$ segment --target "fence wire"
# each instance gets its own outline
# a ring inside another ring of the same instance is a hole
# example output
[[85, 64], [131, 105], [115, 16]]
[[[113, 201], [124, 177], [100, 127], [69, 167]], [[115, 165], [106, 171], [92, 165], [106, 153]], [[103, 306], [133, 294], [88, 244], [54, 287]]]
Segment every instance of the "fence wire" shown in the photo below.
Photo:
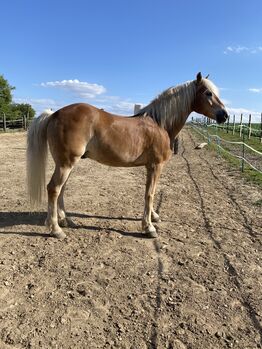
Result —
[[191, 125], [196, 132], [206, 139], [209, 144], [214, 143], [219, 151], [223, 151], [240, 160], [241, 166], [241, 170], [244, 171], [244, 162], [253, 169], [262, 175], [262, 152], [259, 151], [242, 141], [232, 141], [226, 140], [219, 136], [220, 135], [210, 133], [209, 128], [215, 125], [206, 125], [198, 123], [192, 123]]

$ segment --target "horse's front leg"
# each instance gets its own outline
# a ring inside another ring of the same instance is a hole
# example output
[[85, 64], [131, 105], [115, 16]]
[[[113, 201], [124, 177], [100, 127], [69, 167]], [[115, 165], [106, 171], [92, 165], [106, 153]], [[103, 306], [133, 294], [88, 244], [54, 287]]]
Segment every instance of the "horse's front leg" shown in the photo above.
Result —
[[[153, 205], [152, 203], [151, 218], [152, 222], [161, 222], [159, 215], [159, 214], [154, 210]], [[155, 191], [156, 191], [157, 179], [154, 183], [153, 190], [153, 197], [154, 199]], [[161, 173], [161, 169], [160, 172], [158, 176], [158, 179]]]
[[[161, 173], [162, 168], [162, 164], [153, 164], [155, 165], [148, 166], [147, 169], [147, 179], [146, 184], [145, 201], [145, 205], [143, 218], [142, 223], [142, 228], [148, 236], [153, 238], [157, 237], [157, 233], [155, 228], [152, 223], [151, 219], [158, 218], [155, 216], [158, 216], [153, 209], [153, 200], [157, 182]], [[159, 221], [159, 216], [158, 219]]]

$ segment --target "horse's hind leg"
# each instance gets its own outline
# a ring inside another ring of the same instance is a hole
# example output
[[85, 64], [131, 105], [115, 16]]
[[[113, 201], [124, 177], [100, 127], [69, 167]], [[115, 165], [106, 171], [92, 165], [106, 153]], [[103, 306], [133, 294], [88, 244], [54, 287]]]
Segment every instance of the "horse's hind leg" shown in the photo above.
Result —
[[[67, 217], [65, 208], [64, 199], [64, 194], [67, 182], [68, 181], [66, 181], [61, 190], [58, 199], [58, 211], [57, 209], [58, 215], [58, 222], [60, 227], [76, 227], [76, 225], [72, 220], [71, 218]], [[69, 179], [69, 176], [68, 177]]]
[[63, 186], [67, 180], [70, 173], [73, 168], [68, 166], [62, 167], [57, 165], [55, 169], [54, 173], [47, 187], [48, 195], [48, 214], [46, 224], [50, 227], [51, 231], [50, 235], [58, 238], [62, 238], [67, 237], [61, 228], [58, 223], [58, 198], [60, 193]]

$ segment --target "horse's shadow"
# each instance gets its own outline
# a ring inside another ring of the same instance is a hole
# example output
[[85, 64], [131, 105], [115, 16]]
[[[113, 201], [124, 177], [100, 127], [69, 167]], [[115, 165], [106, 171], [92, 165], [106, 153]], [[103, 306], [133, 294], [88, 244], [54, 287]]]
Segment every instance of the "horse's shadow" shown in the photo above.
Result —
[[[35, 213], [27, 212], [0, 212], [0, 228], [3, 228], [20, 225], [24, 225], [43, 226], [46, 216], [46, 212], [33, 212]], [[120, 234], [124, 236], [129, 236], [139, 238], [146, 238], [146, 236], [140, 232], [130, 232], [115, 228], [111, 227], [106, 227], [98, 225], [86, 225], [80, 224], [73, 228], [76, 229], [84, 229], [88, 231], [100, 231], [108, 233], [113, 232]], [[103, 220], [136, 221], [140, 221], [140, 218], [119, 216], [114, 217], [110, 216], [94, 215], [70, 212], [67, 217], [72, 217], [82, 218]], [[47, 238], [49, 235], [45, 233], [29, 232], [11, 231], [0, 231], [0, 235], [6, 235], [8, 234], [26, 236], [39, 236]]]

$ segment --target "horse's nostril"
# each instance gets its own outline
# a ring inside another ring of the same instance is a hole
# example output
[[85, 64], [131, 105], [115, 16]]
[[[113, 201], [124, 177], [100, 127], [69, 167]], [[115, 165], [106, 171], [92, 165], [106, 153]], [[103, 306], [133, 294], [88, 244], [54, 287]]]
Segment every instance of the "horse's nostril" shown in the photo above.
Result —
[[219, 110], [216, 114], [216, 117], [217, 123], [223, 123], [227, 120], [228, 116], [227, 112], [224, 110], [223, 109]]

